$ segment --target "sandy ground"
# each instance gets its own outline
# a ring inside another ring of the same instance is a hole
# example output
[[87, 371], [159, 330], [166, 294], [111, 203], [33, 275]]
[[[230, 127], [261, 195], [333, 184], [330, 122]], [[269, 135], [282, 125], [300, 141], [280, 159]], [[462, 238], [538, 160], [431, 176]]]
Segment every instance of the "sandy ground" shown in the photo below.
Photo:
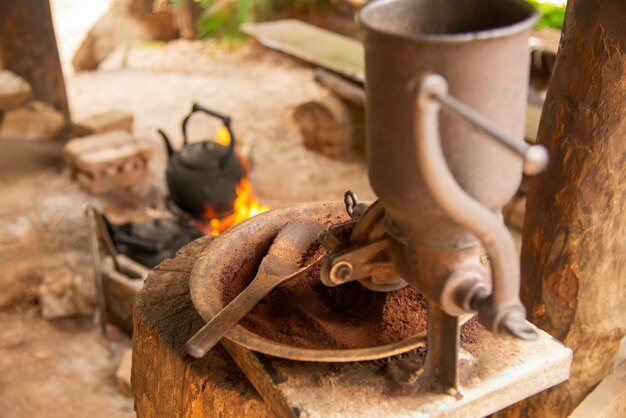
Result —
[[[63, 265], [78, 273], [88, 289], [93, 280], [82, 214], [83, 203], [93, 201], [120, 220], [136, 218], [145, 214], [143, 202], [129, 206], [127, 201], [104, 196], [97, 199], [84, 193], [65, 173], [58, 144], [0, 143], [0, 415], [4, 418], [46, 417], [134, 417], [132, 399], [120, 394], [116, 386], [114, 374], [123, 350], [131, 345], [130, 338], [114, 332], [110, 340], [104, 341], [90, 317], [49, 321], [42, 320], [37, 298], [37, 288], [46, 273]], [[175, 143], [180, 141], [180, 121], [195, 101], [229, 114], [234, 118], [234, 129], [240, 139], [239, 147], [252, 161], [252, 178], [260, 200], [273, 207], [304, 201], [341, 198], [346, 188], [353, 188], [363, 199], [371, 199], [364, 163], [358, 158], [351, 162], [333, 161], [304, 149], [299, 134], [289, 122], [292, 106], [325, 93], [314, 83], [311, 69], [277, 54], [245, 46], [233, 52], [214, 44], [177, 42], [167, 47], [143, 51], [124, 66], [110, 64], [107, 70], [90, 73], [67, 73], [67, 86], [73, 118], [77, 119], [112, 108], [126, 109], [135, 114], [135, 135], [151, 140], [156, 154], [152, 166], [156, 185], [163, 188], [164, 149], [155, 132], [159, 127], [171, 133]], [[108, 1], [53, 0], [53, 5], [64, 66], [89, 25]], [[202, 138], [209, 125], [200, 117], [191, 126], [195, 139]]]

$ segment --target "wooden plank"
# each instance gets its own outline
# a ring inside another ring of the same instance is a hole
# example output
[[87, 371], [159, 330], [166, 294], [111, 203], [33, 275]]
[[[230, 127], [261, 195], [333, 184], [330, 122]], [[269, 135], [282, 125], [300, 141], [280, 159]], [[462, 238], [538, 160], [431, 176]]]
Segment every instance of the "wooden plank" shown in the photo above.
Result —
[[270, 48], [287, 53], [308, 62], [331, 70], [359, 82], [364, 82], [364, 50], [362, 44], [357, 41], [294, 19], [289, 19], [263, 23], [249, 23], [242, 26], [242, 31], [255, 38], [262, 44]]
[[228, 342], [224, 345], [274, 413], [280, 417], [304, 416], [311, 418], [354, 416], [365, 417], [424, 417], [435, 418], [451, 417], [478, 418], [486, 416], [514, 403], [566, 380], [570, 372], [572, 352], [541, 330], [539, 340], [529, 341], [497, 337], [483, 330], [479, 342], [467, 347], [474, 355], [472, 362], [461, 362], [461, 398], [442, 393], [423, 392], [406, 396], [392, 396], [388, 395], [383, 369], [378, 362], [367, 362], [335, 364], [298, 362], [272, 358], [251, 352], [241, 357], [241, 349]]
[[619, 366], [596, 387], [574, 411], [568, 418], [622, 418], [626, 416], [626, 362], [622, 362]]

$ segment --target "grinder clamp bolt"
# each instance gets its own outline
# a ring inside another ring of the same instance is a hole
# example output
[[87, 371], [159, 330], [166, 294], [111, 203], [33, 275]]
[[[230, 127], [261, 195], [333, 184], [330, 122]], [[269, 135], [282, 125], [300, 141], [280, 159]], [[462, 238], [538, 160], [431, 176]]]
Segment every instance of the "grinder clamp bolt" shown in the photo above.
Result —
[[353, 272], [353, 268], [352, 264], [347, 261], [340, 261], [332, 266], [329, 277], [332, 282], [339, 285], [347, 282], [351, 280], [352, 272]]

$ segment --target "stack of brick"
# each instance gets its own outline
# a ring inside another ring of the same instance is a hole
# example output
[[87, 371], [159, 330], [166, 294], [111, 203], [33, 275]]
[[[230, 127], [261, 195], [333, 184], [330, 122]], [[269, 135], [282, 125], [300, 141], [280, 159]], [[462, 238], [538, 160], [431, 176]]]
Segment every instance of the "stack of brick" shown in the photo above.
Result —
[[52, 106], [46, 103], [32, 99], [32, 88], [24, 79], [11, 72], [0, 70], [0, 141], [12, 140], [41, 141], [51, 141], [59, 137], [65, 126], [64, 116]]
[[136, 138], [132, 133], [133, 117], [130, 113], [120, 110], [112, 110], [91, 116], [74, 124], [74, 133], [80, 136], [67, 142], [64, 148], [66, 162], [72, 178], [92, 194], [102, 194], [116, 191], [133, 189], [146, 183], [150, 176], [149, 164], [152, 154], [152, 147], [147, 141]]

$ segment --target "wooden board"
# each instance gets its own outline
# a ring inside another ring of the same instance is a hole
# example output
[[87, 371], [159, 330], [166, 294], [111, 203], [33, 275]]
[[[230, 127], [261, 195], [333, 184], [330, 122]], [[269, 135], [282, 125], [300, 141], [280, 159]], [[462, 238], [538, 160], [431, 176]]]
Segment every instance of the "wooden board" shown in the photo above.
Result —
[[[242, 377], [237, 369], [226, 365], [230, 362], [220, 345], [199, 361], [184, 354], [183, 343], [204, 324], [190, 302], [188, 281], [193, 262], [210, 241], [203, 239], [186, 246], [175, 259], [164, 262], [149, 275], [136, 303], [132, 381], [138, 417], [185, 416], [205, 417], [222, 416], [245, 416], [316, 417], [358, 416], [363, 417], [481, 417], [562, 381], [569, 375], [571, 352], [542, 331], [538, 340], [533, 342], [494, 337], [483, 330], [478, 343], [466, 343], [463, 348], [474, 354], [474, 361], [462, 363], [462, 398], [441, 394], [428, 393], [408, 396], [392, 396], [387, 393], [385, 381], [386, 362], [366, 362], [337, 364], [296, 362], [272, 358], [247, 350], [227, 341], [222, 342], [248, 379]], [[258, 395], [252, 390], [248, 378], [265, 402], [259, 404]]]
[[241, 31], [255, 38], [262, 44], [270, 48], [287, 53], [308, 62], [331, 70], [356, 81], [364, 82], [364, 50], [361, 43], [352, 39], [314, 26], [294, 19], [289, 19], [263, 23], [244, 24]]
[[574, 411], [568, 418], [586, 418], [590, 417], [597, 418], [622, 418], [626, 416], [626, 362], [622, 362], [618, 367], [597, 386]]

